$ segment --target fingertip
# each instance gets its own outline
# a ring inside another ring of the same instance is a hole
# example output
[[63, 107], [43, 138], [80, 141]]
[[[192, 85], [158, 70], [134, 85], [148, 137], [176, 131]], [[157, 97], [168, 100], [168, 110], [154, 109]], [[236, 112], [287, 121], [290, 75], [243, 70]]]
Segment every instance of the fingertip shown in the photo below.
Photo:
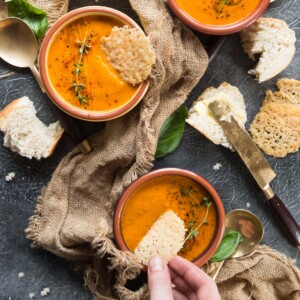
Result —
[[151, 256], [148, 262], [148, 268], [150, 272], [159, 271], [163, 270], [164, 268], [165, 263], [162, 258], [158, 255]]
[[148, 283], [150, 291], [150, 298], [153, 300], [160, 299], [169, 300], [173, 299], [172, 292], [171, 280], [168, 267], [165, 261], [160, 256], [156, 255], [150, 258], [148, 262]]

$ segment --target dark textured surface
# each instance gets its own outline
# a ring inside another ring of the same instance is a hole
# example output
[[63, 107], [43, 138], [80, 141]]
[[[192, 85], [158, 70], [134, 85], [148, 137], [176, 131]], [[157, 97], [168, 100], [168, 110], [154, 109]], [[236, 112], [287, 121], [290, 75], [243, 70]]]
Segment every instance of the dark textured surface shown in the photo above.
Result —
[[[0, 133], [0, 295], [0, 299], [28, 299], [31, 292], [36, 293], [36, 299], [41, 299], [40, 292], [45, 286], [51, 289], [48, 299], [92, 299], [91, 293], [84, 288], [81, 276], [74, 273], [71, 266], [65, 261], [41, 249], [31, 249], [30, 242], [25, 237], [24, 230], [27, 226], [29, 217], [33, 214], [37, 198], [43, 186], [47, 183], [60, 160], [73, 146], [68, 136], [64, 136], [52, 157], [41, 161], [29, 160], [18, 155], [3, 147], [3, 134]], [[221, 196], [227, 212], [236, 208], [246, 208], [257, 214], [264, 224], [265, 234], [262, 242], [284, 253], [296, 261], [299, 253], [288, 241], [266, 204], [262, 193], [237, 155], [222, 147], [213, 144], [201, 136], [192, 128], [187, 125], [180, 148], [172, 154], [157, 161], [154, 167], [178, 167], [188, 169], [202, 175], [214, 186]], [[231, 35], [210, 65], [205, 75], [186, 101], [188, 107], [207, 86], [216, 86], [225, 81], [237, 86], [245, 97], [248, 117], [247, 128], [260, 107], [266, 89], [275, 89], [275, 82], [282, 77], [289, 77], [300, 79], [300, 0], [276, 0], [269, 8], [265, 15], [283, 19], [297, 32], [297, 52], [290, 66], [276, 78], [259, 85], [247, 72], [254, 64], [243, 52], [237, 35]], [[25, 95], [29, 96], [34, 102], [40, 118], [47, 123], [56, 119], [47, 103], [47, 97], [40, 91], [29, 70], [13, 68], [0, 60], [0, 75], [10, 72], [15, 72], [11, 76], [0, 79], [0, 110], [15, 99]], [[278, 175], [271, 184], [274, 189], [300, 223], [299, 203], [300, 199], [300, 152], [281, 159], [266, 157]], [[127, 1], [98, 1], [99, 4], [117, 8], [137, 19]], [[70, 9], [86, 5], [96, 4], [96, 1], [71, 1]], [[4, 177], [10, 172], [16, 172], [14, 181], [6, 182]], [[218, 162], [223, 166], [217, 171], [212, 168]], [[96, 125], [87, 124], [86, 128], [94, 130]], [[25, 276], [21, 278], [18, 277], [19, 272], [24, 272]], [[202, 34], [199, 38], [205, 38]]]

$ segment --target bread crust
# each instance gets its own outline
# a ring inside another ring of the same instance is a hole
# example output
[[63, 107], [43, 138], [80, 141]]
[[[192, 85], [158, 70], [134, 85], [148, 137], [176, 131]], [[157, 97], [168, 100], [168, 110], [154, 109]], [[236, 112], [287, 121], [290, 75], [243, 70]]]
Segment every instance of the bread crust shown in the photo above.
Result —
[[22, 98], [19, 98], [14, 100], [9, 104], [1, 111], [0, 112], [0, 128], [1, 130], [1, 125], [2, 123], [7, 117], [20, 103]]

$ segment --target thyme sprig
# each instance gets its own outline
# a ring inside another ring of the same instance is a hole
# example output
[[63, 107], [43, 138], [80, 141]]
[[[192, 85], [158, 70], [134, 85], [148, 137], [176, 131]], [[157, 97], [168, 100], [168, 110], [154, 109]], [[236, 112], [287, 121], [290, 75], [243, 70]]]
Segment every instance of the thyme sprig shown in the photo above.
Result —
[[207, 218], [209, 211], [210, 205], [211, 207], [212, 202], [210, 202], [208, 197], [203, 197], [202, 201], [203, 203], [206, 207], [206, 213], [202, 221], [202, 222], [195, 227], [194, 228], [196, 219], [188, 223], [188, 232], [184, 241], [184, 243], [188, 240], [192, 240], [192, 239], [197, 237], [199, 233], [198, 230], [203, 224], [207, 224]]
[[75, 81], [71, 86], [70, 88], [74, 90], [76, 98], [80, 101], [81, 104], [88, 104], [88, 98], [84, 95], [83, 95], [81, 91], [85, 89], [85, 85], [81, 83], [79, 83], [79, 75], [82, 71], [82, 67], [84, 66], [83, 62], [83, 54], [87, 55], [88, 54], [91, 47], [87, 42], [88, 33], [88, 30], [87, 30], [84, 37], [83, 41], [77, 40], [76, 43], [79, 47], [79, 53], [80, 55], [77, 63], [75, 64], [74, 65], [75, 69], [73, 72], [75, 75]]

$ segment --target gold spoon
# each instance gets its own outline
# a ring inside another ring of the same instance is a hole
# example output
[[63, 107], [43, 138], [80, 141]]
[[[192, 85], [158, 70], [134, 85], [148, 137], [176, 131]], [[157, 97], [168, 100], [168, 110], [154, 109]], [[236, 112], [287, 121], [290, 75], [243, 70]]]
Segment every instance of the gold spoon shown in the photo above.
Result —
[[18, 18], [11, 17], [5, 19], [0, 22], [0, 56], [3, 60], [12, 65], [18, 67], [23, 68], [28, 67], [32, 72], [36, 80], [43, 92], [45, 92], [45, 88], [42, 81], [39, 73], [35, 65], [35, 61], [39, 51], [38, 47], [38, 43], [32, 31], [26, 23]]
[[[237, 231], [241, 233], [243, 237], [243, 242], [239, 244], [235, 253], [229, 257], [230, 259], [234, 258], [238, 258], [246, 255], [252, 252], [255, 248], [260, 242], [263, 236], [263, 226], [260, 220], [252, 213], [246, 210], [241, 209], [237, 209], [230, 212], [226, 215], [225, 222], [225, 233], [231, 230]], [[211, 276], [214, 281], [225, 261], [224, 259], [219, 265], [217, 269]]]

